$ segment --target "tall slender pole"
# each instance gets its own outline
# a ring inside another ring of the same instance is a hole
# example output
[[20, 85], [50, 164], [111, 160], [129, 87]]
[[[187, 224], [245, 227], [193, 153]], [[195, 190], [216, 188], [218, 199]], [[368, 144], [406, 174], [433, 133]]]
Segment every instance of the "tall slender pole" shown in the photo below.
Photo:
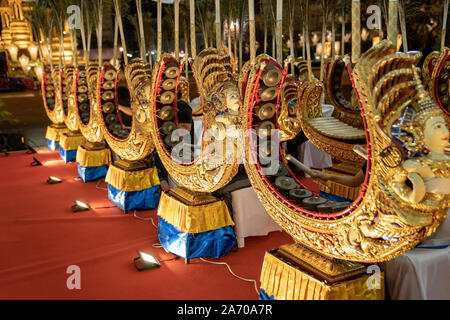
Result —
[[162, 4], [161, 0], [158, 0], [157, 3], [157, 60], [159, 60], [161, 56], [162, 52]]
[[195, 20], [195, 2], [194, 0], [190, 0], [190, 26], [191, 46], [191, 52], [192, 58], [196, 59], [196, 39]]
[[403, 3], [400, 3], [399, 7], [399, 11], [400, 23], [401, 31], [402, 35], [404, 52], [408, 52], [408, 47], [407, 34], [406, 25], [405, 14], [404, 10]]
[[136, 5], [138, 17], [139, 30], [140, 38], [139, 44], [140, 54], [142, 60], [146, 61], [146, 54], [145, 56], [146, 51], [145, 40], [143, 23], [142, 10], [142, 1], [140, 0], [136, 0]]
[[277, 13], [276, 30], [276, 36], [277, 56], [277, 60], [281, 65], [283, 58], [283, 48], [282, 29], [283, 9], [283, 0], [277, 0], [277, 8], [276, 15]]
[[306, 0], [306, 6], [304, 11], [305, 13], [305, 28], [306, 40], [305, 38], [306, 44], [306, 53], [307, 57], [308, 73], [308, 80], [312, 82], [312, 75], [313, 77], [312, 70], [311, 57], [310, 46], [309, 27], [309, 0]]
[[103, 0], [99, 0], [98, 15], [99, 15], [98, 36], [98, 54], [99, 66], [103, 65], [102, 64], [102, 44], [103, 20]]
[[113, 65], [116, 66], [117, 66], [117, 56], [118, 38], [118, 18], [116, 15], [115, 20], [114, 37], [113, 57]]
[[332, 57], [335, 57], [336, 55], [336, 28], [335, 23], [336, 9], [336, 5], [334, 2], [332, 5], [332, 13], [331, 24], [332, 28], [331, 33], [332, 33], [331, 46], [331, 53]]
[[216, 37], [216, 48], [220, 50], [221, 48], [222, 41], [221, 38], [222, 33], [221, 26], [221, 15], [220, 0], [215, 0], [215, 17]]
[[324, 58], [325, 54], [326, 34], [326, 29], [327, 9], [327, 2], [326, 0], [322, 0], [323, 22], [322, 20], [322, 43], [321, 58], [320, 77], [320, 81], [324, 81]]
[[389, 14], [388, 35], [388, 40], [393, 41], [391, 42], [395, 45], [397, 44], [398, 24], [398, 0], [389, 0]]
[[446, 1], [444, 5], [444, 14], [442, 30], [441, 37], [441, 51], [443, 51], [445, 47], [446, 34], [446, 30], [448, 14], [449, 4], [449, 0], [446, 0]]
[[119, 29], [120, 33], [122, 46], [123, 50], [123, 54], [125, 66], [126, 65], [128, 64], [128, 59], [126, 43], [123, 27], [121, 15], [120, 11], [119, 0], [114, 0], [115, 9], [116, 13], [116, 16], [118, 20]]
[[[295, 6], [292, 5], [292, 2], [290, 2], [290, 6], [289, 7], [291, 11], [290, 13], [289, 20], [289, 29], [290, 49], [290, 54], [292, 59], [296, 58], [295, 57], [294, 38], [294, 32], [293, 19], [295, 15]], [[295, 68], [294, 64], [292, 62], [291, 64], [291, 73], [294, 74]]]
[[342, 17], [341, 34], [341, 55], [344, 56], [345, 54], [345, 34], [346, 30], [345, 25], [346, 18], [345, 11], [345, 7], [343, 7], [342, 10]]
[[256, 57], [255, 28], [255, 17], [254, 0], [248, 0], [249, 10], [249, 27], [250, 47], [250, 61], [252, 65], [255, 65], [256, 61]]
[[361, 54], [361, 18], [360, 13], [361, 15], [360, 4], [360, 0], [352, 0], [352, 61], [353, 63], [357, 63]]
[[175, 22], [175, 57], [178, 62], [179, 58], [179, 15], [179, 0], [174, 0], [174, 12], [175, 18], [174, 16]]

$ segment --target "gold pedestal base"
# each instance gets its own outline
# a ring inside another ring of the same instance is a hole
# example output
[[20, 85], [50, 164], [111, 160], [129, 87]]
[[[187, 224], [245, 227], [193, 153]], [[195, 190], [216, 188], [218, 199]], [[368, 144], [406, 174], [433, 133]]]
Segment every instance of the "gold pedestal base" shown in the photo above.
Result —
[[105, 144], [103, 142], [103, 148], [101, 143], [97, 144], [92, 143], [88, 142], [79, 146], [77, 150], [76, 162], [84, 167], [97, 167], [111, 164], [111, 152], [109, 149], [105, 148]]
[[79, 146], [80, 146], [87, 142], [83, 135], [79, 132], [76, 132], [70, 131], [65, 133], [64, 133], [60, 136], [60, 140], [59, 143], [62, 149], [67, 150], [77, 150]]
[[64, 124], [51, 124], [51, 125], [47, 127], [45, 139], [59, 142], [61, 135], [70, 131], [69, 130]]
[[86, 143], [82, 146], [87, 150], [92, 151], [105, 149], [106, 145], [105, 142], [94, 142], [86, 141]]
[[186, 189], [180, 188], [176, 188], [166, 192], [162, 192], [158, 210], [158, 216], [162, 218], [167, 222], [178, 228], [181, 232], [192, 233], [201, 233], [219, 229], [228, 226], [235, 226], [232, 220], [227, 206], [224, 201], [219, 200], [209, 195], [195, 193]]
[[265, 255], [260, 279], [261, 287], [269, 297], [279, 300], [384, 300], [385, 295], [384, 284], [384, 273], [379, 274], [379, 282], [374, 284], [372, 277], [377, 277], [366, 274], [366, 265], [342, 260], [330, 259], [317, 252], [297, 244], [290, 244], [268, 252]]

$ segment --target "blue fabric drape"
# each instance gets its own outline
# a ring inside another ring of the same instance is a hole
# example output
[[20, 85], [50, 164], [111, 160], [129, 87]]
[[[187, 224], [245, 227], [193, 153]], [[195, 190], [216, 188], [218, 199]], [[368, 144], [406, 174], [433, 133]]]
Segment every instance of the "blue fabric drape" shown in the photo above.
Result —
[[48, 148], [52, 150], [52, 151], [56, 151], [59, 147], [59, 143], [58, 141], [50, 140], [47, 139], [47, 144]]
[[350, 199], [344, 198], [339, 196], [324, 192], [320, 191], [319, 195], [322, 197], [331, 201], [338, 202], [348, 202], [353, 203], [354, 201]]
[[261, 289], [260, 291], [259, 300], [275, 300], [274, 296], [273, 295], [269, 297], [267, 293], [266, 293], [264, 289]]
[[76, 158], [77, 150], [64, 150], [61, 146], [60, 149], [60, 154], [61, 158], [65, 161], [65, 163], [71, 162], [75, 162], [76, 160]]
[[177, 228], [160, 217], [159, 216], [158, 233], [158, 237], [161, 244], [167, 251], [187, 259], [205, 257], [211, 257], [218, 258], [226, 255], [231, 248], [235, 245], [236, 239], [233, 228], [229, 226], [210, 231], [194, 234], [182, 232]]
[[96, 167], [85, 167], [81, 166], [78, 162], [78, 172], [79, 176], [84, 182], [88, 182], [102, 180], [105, 178], [108, 170], [108, 166], [107, 165]]
[[110, 201], [123, 210], [127, 211], [132, 210], [152, 210], [157, 208], [159, 203], [160, 197], [160, 190], [159, 186], [154, 186], [151, 188], [133, 192], [129, 191], [122, 191], [108, 184], [108, 197]]

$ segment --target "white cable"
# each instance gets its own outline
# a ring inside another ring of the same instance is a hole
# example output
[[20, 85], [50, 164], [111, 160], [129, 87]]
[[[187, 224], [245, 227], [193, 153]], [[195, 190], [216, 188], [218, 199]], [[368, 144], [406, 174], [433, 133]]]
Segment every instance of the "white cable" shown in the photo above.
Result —
[[153, 218], [149, 217], [151, 218], [145, 218], [141, 217], [136, 214], [137, 210], [135, 210], [133, 214], [133, 216], [141, 220], [146, 221], [151, 221], [152, 225], [157, 229], [158, 229], [158, 226], [155, 225]]
[[259, 291], [257, 285], [257, 281], [252, 279], [248, 279], [241, 277], [237, 275], [233, 272], [228, 264], [224, 262], [215, 262], [207, 260], [203, 258], [200, 258], [200, 260], [201, 260], [208, 263], [220, 265], [226, 265], [231, 274], [237, 278], [243, 280], [243, 281], [252, 282], [254, 283], [255, 290], [257, 295], [259, 296]]
[[107, 192], [108, 189], [107, 188], [103, 188], [99, 187], [99, 185], [102, 181], [103, 180], [99, 180], [96, 186], [97, 189], [106, 190]]

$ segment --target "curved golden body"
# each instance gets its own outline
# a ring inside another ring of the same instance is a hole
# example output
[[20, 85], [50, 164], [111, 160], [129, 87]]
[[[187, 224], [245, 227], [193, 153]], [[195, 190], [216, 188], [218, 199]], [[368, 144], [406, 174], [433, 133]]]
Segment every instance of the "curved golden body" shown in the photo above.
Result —
[[[154, 150], [154, 145], [152, 141], [149, 128], [152, 115], [150, 108], [151, 90], [150, 86], [151, 80], [150, 65], [146, 64], [140, 59], [134, 59], [125, 67], [125, 75], [130, 92], [131, 100], [131, 107], [133, 112], [131, 129], [127, 138], [121, 139], [113, 135], [108, 129], [102, 111], [102, 105], [101, 90], [98, 91], [99, 95], [97, 99], [99, 100], [98, 116], [101, 122], [100, 126], [104, 137], [106, 141], [111, 148], [121, 159], [131, 161], [142, 160]], [[106, 70], [110, 69], [117, 70], [111, 65], [104, 65], [100, 74], [99, 83], [100, 88], [104, 83], [104, 75]], [[120, 72], [116, 72], [114, 93], [116, 97], [115, 108], [114, 112], [118, 114], [117, 105], [117, 78]]]
[[[397, 54], [395, 46], [391, 42], [383, 41], [362, 56], [353, 73], [353, 80], [363, 111], [362, 115], [367, 133], [369, 159], [367, 165], [368, 174], [360, 195], [357, 200], [344, 211], [333, 214], [311, 212], [288, 201], [273, 188], [261, 174], [257, 164], [252, 164], [249, 160], [255, 157], [255, 152], [251, 146], [250, 136], [245, 138], [246, 172], [259, 199], [269, 214], [294, 240], [322, 253], [328, 257], [370, 263], [392, 259], [411, 249], [436, 230], [445, 219], [447, 210], [450, 204], [448, 195], [443, 196], [433, 207], [426, 203], [409, 203], [402, 200], [392, 189], [391, 178], [401, 171], [404, 158], [397, 145], [392, 138], [389, 125], [398, 119], [405, 107], [404, 99], [416, 97], [418, 93], [417, 81], [412, 80], [416, 61], [416, 57], [407, 58], [403, 55]], [[318, 108], [312, 110], [318, 112], [323, 85], [317, 81], [304, 83], [299, 93], [303, 104], [308, 103]], [[244, 115], [243, 123], [252, 126], [253, 122], [249, 117], [252, 113], [255, 103], [254, 83], [258, 79], [259, 61], [250, 73], [245, 93], [245, 104], [249, 110]], [[377, 100], [374, 89], [381, 82], [392, 83], [392, 91], [384, 92]], [[409, 79], [405, 80], [405, 75], [398, 72], [398, 66], [410, 69]], [[383, 76], [392, 72], [399, 75], [392, 80]], [[422, 222], [427, 221], [426, 225], [415, 223], [415, 217], [419, 217]]]
[[[170, 175], [181, 186], [196, 192], [212, 192], [224, 186], [233, 178], [237, 171], [238, 167], [237, 160], [230, 164], [221, 164], [211, 168], [210, 158], [206, 156], [205, 151], [208, 145], [204, 140], [202, 143], [202, 154], [192, 162], [188, 164], [181, 163], [174, 160], [165, 145], [160, 133], [160, 124], [158, 124], [158, 103], [162, 90], [161, 85], [162, 79], [166, 65], [171, 64], [175, 64], [181, 69], [177, 61], [171, 55], [165, 54], [156, 63], [153, 70], [151, 94], [152, 92], [151, 107], [152, 113], [150, 129], [151, 136], [161, 161]], [[205, 107], [206, 101], [206, 91], [203, 86], [216, 84], [221, 82], [223, 75], [219, 72], [213, 72], [202, 77], [201, 72], [209, 64], [205, 63], [210, 56], [216, 63], [217, 70], [220, 69], [219, 62], [229, 61], [223, 56], [219, 56], [217, 50], [213, 49], [206, 49], [199, 54], [193, 63], [194, 76], [198, 86], [203, 107], [204, 126], [205, 130], [211, 127], [214, 121], [215, 114], [212, 108]], [[176, 97], [180, 75], [177, 76], [177, 86], [174, 91]], [[172, 105], [176, 109], [176, 98]]]
[[[61, 90], [62, 72], [58, 68], [54, 68], [51, 70], [47, 70], [44, 72], [43, 79], [41, 86], [42, 91], [43, 101], [46, 113], [49, 119], [55, 124], [64, 124], [64, 114], [62, 102], [61, 97]], [[53, 99], [53, 104], [50, 104], [50, 99]], [[54, 105], [53, 109], [49, 106]]]
[[101, 121], [98, 110], [99, 106], [97, 98], [98, 98], [98, 78], [100, 70], [98, 64], [94, 63], [91, 63], [86, 70], [87, 74], [87, 80], [88, 94], [90, 106], [90, 115], [89, 122], [85, 124], [79, 119], [80, 123], [79, 128], [84, 137], [91, 143], [98, 143], [104, 140], [103, 134], [101, 128]]
[[[448, 126], [450, 126], [450, 111], [447, 110], [444, 105], [443, 96], [446, 96], [447, 102], [448, 107], [450, 104], [450, 88], [449, 90], [450, 82], [450, 49], [445, 47], [442, 52], [437, 51], [433, 52], [426, 58], [422, 69], [422, 73], [425, 85], [429, 92], [431, 97], [435, 100], [438, 105], [444, 112], [446, 121]], [[443, 77], [447, 83], [447, 93], [440, 93], [439, 83], [440, 77]]]
[[68, 114], [64, 113], [64, 121], [66, 125], [70, 131], [77, 131], [79, 128], [79, 122], [77, 114], [78, 112], [77, 107], [75, 101], [76, 71], [73, 66], [66, 66], [64, 70], [64, 78], [63, 76], [64, 83], [63, 94], [65, 94], [67, 98], [67, 113]]
[[[349, 59], [348, 56], [342, 57], [336, 56], [338, 57], [331, 58], [327, 60], [325, 68], [326, 72], [326, 76], [324, 82], [324, 87], [326, 100], [334, 106], [333, 116], [343, 122], [355, 127], [362, 128], [363, 124], [359, 110], [357, 111], [351, 109], [352, 106], [347, 105], [348, 101], [343, 100], [341, 80], [343, 71], [349, 72], [347, 64]], [[340, 98], [337, 96], [340, 95]]]

